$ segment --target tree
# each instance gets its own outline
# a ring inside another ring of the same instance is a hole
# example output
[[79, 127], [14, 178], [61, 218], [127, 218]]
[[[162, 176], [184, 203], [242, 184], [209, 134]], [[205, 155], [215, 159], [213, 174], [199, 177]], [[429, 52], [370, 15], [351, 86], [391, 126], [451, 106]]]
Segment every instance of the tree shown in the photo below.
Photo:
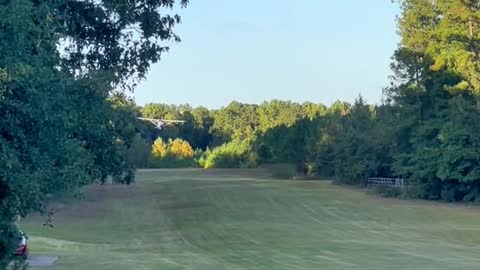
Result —
[[212, 144], [213, 139], [210, 130], [213, 124], [213, 118], [210, 111], [207, 109], [202, 107], [194, 108], [188, 105], [181, 105], [177, 106], [164, 104], [146, 104], [140, 111], [142, 116], [147, 118], [177, 120], [182, 120], [186, 122], [180, 125], [172, 125], [163, 127], [160, 131], [158, 129], [154, 130], [147, 136], [153, 139], [160, 137], [166, 140], [180, 138], [187, 141], [195, 148], [205, 149]]
[[[110, 173], [116, 182], [129, 183], [133, 181], [133, 169], [126, 159], [126, 150], [131, 144], [134, 132], [134, 112], [110, 98], [115, 86], [134, 87], [136, 82], [144, 77], [151, 63], [158, 61], [161, 55], [168, 47], [162, 46], [161, 41], [179, 39], [171, 30], [180, 20], [179, 16], [160, 14], [160, 10], [173, 7], [174, 0], [150, 0], [128, 1], [104, 0], [100, 1], [52, 0], [6, 0], [0, 2], [0, 83], [0, 200], [0, 268], [4, 269], [16, 244], [14, 220], [16, 216], [24, 216], [31, 212], [45, 210], [49, 194], [74, 189], [97, 180], [104, 180]], [[188, 1], [180, 1], [185, 6]]]
[[194, 108], [191, 112], [193, 119], [194, 123], [194, 128], [190, 137], [192, 139], [184, 138], [191, 143], [192, 147], [196, 149], [201, 149], [206, 150], [213, 142], [213, 136], [211, 132], [210, 132], [214, 122], [214, 120], [209, 110], [203, 107], [197, 107], [199, 108]]
[[334, 161], [335, 175], [341, 182], [353, 184], [365, 184], [368, 177], [373, 176], [376, 171], [376, 141], [371, 139], [375, 138], [374, 129], [374, 112], [371, 108], [360, 95], [356, 100], [348, 114], [341, 120], [342, 131], [336, 134], [334, 146]]
[[325, 115], [327, 109], [326, 106], [325, 106], [321, 104], [317, 104], [309, 102], [305, 102], [307, 103], [302, 104], [302, 108], [303, 114], [302, 116], [312, 120], [321, 116]]
[[[63, 1], [48, 1], [48, 5], [53, 7], [51, 16], [56, 20], [57, 31], [65, 45], [61, 64], [64, 71], [74, 76], [83, 76], [99, 70], [106, 71], [113, 73], [113, 83], [125, 84], [134, 81], [130, 86], [135, 86], [136, 81], [145, 77], [151, 64], [159, 61], [162, 54], [170, 49], [160, 43], [165, 40], [181, 41], [179, 37], [173, 31], [173, 27], [181, 21], [180, 15], [164, 13], [166, 9], [172, 9], [177, 1], [171, 0], [146, 0], [126, 1], [110, 0], [92, 1], [61, 0]], [[179, 0], [183, 8], [188, 4], [188, 0]]]
[[400, 30], [403, 45], [415, 53], [417, 58], [428, 57], [434, 61], [430, 68], [434, 71], [438, 71], [442, 69], [447, 69], [463, 79], [454, 85], [448, 85], [450, 91], [471, 91], [476, 94], [480, 93], [480, 54], [480, 2], [476, 0], [468, 0], [464, 1], [452, 0], [427, 1], [417, 0], [402, 0], [402, 7], [403, 11], [400, 21]]
[[257, 105], [244, 104], [237, 102], [231, 102], [228, 106], [212, 113], [214, 122], [211, 128], [211, 132], [214, 136], [213, 141], [214, 146], [217, 146], [233, 140], [243, 140], [248, 138], [252, 135], [252, 131], [255, 130], [258, 125]]
[[127, 158], [128, 162], [137, 168], [148, 168], [150, 159], [151, 151], [151, 145], [143, 139], [140, 134], [136, 134], [132, 140], [132, 144], [127, 150]]
[[392, 171], [409, 179], [413, 196], [428, 199], [440, 199], [450, 201], [464, 200], [469, 201], [478, 200], [479, 193], [477, 171], [474, 165], [478, 162], [477, 137], [471, 128], [477, 126], [479, 82], [478, 39], [478, 17], [479, 5], [478, 1], [402, 1], [403, 14], [400, 20], [401, 46], [395, 55], [394, 69], [397, 83], [387, 93], [393, 102], [393, 111], [396, 124], [392, 133], [394, 143], [393, 150], [395, 156]]
[[195, 153], [189, 143], [181, 139], [177, 139], [173, 140], [170, 139], [166, 142], [163, 141], [162, 138], [158, 138], [155, 142], [152, 147], [152, 151], [151, 166], [158, 168], [171, 168], [190, 167], [194, 166], [194, 155]]
[[276, 127], [282, 125], [289, 126], [293, 125], [296, 121], [302, 117], [303, 112], [303, 108], [301, 104], [290, 102], [285, 102], [277, 100], [274, 100], [270, 102], [266, 102], [259, 106], [258, 111], [259, 124], [260, 130], [265, 131], [271, 128]]
[[170, 154], [178, 157], [184, 159], [189, 159], [193, 157], [194, 152], [192, 148], [189, 143], [183, 140], [179, 139], [174, 139], [171, 143], [169, 151]]
[[152, 157], [160, 159], [165, 157], [168, 153], [168, 147], [166, 143], [164, 142], [162, 138], [158, 138], [154, 143], [152, 147]]

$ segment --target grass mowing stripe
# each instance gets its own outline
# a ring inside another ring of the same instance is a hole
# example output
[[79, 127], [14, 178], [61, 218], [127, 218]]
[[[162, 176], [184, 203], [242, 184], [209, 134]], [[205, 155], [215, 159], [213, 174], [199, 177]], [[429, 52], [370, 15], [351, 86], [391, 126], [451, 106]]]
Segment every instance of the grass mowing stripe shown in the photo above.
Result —
[[59, 255], [58, 263], [52, 269], [60, 270], [73, 269], [103, 270], [150, 269], [236, 270], [247, 269], [300, 269], [366, 269], [480, 269], [480, 210], [428, 203], [387, 200], [367, 195], [361, 191], [332, 185], [328, 182], [300, 182], [269, 180], [263, 175], [236, 170], [230, 171], [157, 170], [139, 172], [138, 183], [132, 186], [93, 186], [85, 189], [85, 199], [58, 203], [54, 221], [56, 226], [52, 229], [41, 226], [43, 218], [35, 216], [23, 221], [22, 227], [31, 237], [30, 246], [33, 254]]

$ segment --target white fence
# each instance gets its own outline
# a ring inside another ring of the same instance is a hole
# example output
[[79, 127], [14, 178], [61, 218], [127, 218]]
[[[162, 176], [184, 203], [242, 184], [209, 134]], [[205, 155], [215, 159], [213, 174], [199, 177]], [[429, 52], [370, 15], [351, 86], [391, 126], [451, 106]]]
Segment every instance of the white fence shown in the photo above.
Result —
[[398, 178], [369, 178], [368, 180], [368, 184], [372, 186], [377, 186], [382, 185], [396, 187], [403, 188], [406, 186], [406, 182], [404, 179]]

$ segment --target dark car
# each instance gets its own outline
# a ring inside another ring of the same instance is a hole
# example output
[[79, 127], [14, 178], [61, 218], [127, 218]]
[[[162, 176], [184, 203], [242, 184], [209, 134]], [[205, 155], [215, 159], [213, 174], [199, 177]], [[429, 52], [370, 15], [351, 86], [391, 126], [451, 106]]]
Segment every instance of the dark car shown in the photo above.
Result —
[[28, 254], [28, 247], [27, 238], [26, 236], [22, 231], [18, 240], [18, 246], [16, 250], [14, 251], [14, 255], [17, 256], [26, 258]]

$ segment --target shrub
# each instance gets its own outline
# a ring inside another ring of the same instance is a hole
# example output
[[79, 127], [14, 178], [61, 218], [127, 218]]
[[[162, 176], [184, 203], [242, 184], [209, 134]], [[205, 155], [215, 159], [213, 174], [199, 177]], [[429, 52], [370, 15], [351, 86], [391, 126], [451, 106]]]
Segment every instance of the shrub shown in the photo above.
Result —
[[185, 141], [180, 139], [170, 140], [166, 143], [159, 137], [154, 143], [152, 147], [151, 159], [150, 163], [150, 167], [157, 168], [178, 168], [193, 167], [195, 166], [194, 157], [194, 152], [192, 148], [189, 143]]
[[383, 197], [396, 198], [400, 197], [403, 193], [402, 189], [397, 187], [393, 187], [385, 185], [379, 185], [374, 188], [374, 191], [379, 194]]
[[138, 168], [143, 168], [147, 167], [150, 159], [151, 152], [151, 148], [149, 144], [139, 135], [138, 134], [133, 138], [131, 146], [127, 149], [127, 161], [131, 164]]
[[203, 151], [200, 149], [196, 149], [194, 153], [194, 163], [197, 167], [201, 168], [205, 168], [205, 165], [207, 157], [211, 154], [211, 150], [207, 147], [208, 148], [204, 151]]
[[265, 164], [261, 165], [261, 168], [263, 168], [269, 172], [273, 178], [280, 179], [293, 179], [297, 176], [297, 172], [295, 164], [283, 163], [275, 163], [273, 164]]
[[158, 138], [154, 143], [152, 147], [152, 158], [155, 159], [160, 159], [164, 158], [167, 154], [168, 147], [166, 143], [164, 142], [162, 138]]
[[168, 153], [174, 156], [179, 157], [183, 159], [189, 159], [193, 158], [194, 152], [192, 148], [188, 142], [180, 139], [175, 139], [173, 142], [169, 143], [169, 146]]
[[208, 155], [205, 161], [204, 168], [208, 169], [211, 168], [240, 168], [251, 167], [255, 164], [254, 159], [250, 151], [250, 148], [248, 142], [242, 141], [243, 142], [234, 141], [216, 148]]

